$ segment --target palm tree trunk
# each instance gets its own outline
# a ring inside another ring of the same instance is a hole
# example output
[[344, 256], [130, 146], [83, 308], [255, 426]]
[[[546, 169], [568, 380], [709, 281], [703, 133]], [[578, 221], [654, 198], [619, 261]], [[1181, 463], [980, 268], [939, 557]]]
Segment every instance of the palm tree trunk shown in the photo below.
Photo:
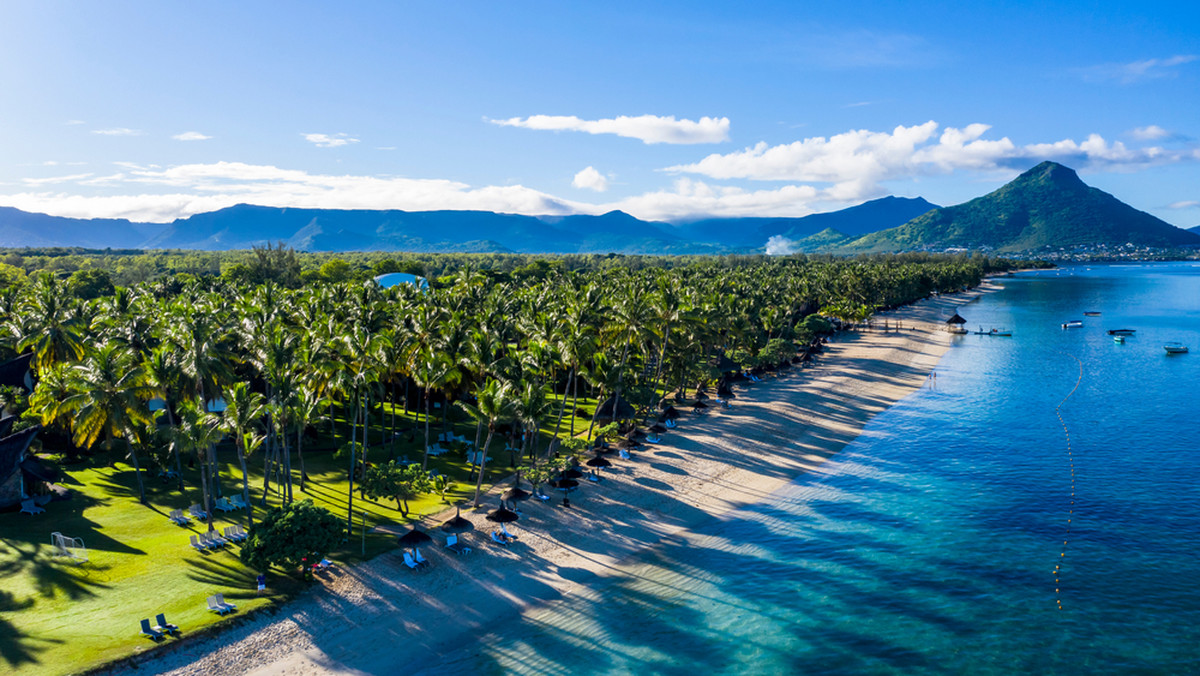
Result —
[[430, 391], [428, 387], [425, 390], [425, 445], [425, 449], [423, 455], [422, 469], [425, 470], [427, 469], [430, 441], [429, 436], [430, 396]]
[[[177, 477], [178, 483], [178, 487], [181, 493], [185, 490], [182, 477], [182, 470], [181, 461], [178, 446], [173, 439], [170, 443], [172, 452], [175, 460]], [[174, 430], [175, 424], [171, 410], [169, 400], [164, 398], [164, 408], [166, 411], [169, 425]]]
[[[135, 470], [135, 474], [137, 479], [139, 494], [139, 501], [144, 504], [146, 503], [143, 478], [140, 468], [139, 461], [135, 445], [131, 442], [127, 442]], [[111, 432], [109, 432], [109, 442], [111, 447]]]
[[302, 493], [306, 492], [306, 484], [307, 478], [302, 451], [302, 443], [304, 428], [305, 426], [302, 424], [298, 426], [296, 435], [297, 453], [301, 471], [300, 478], [300, 489]]
[[[353, 517], [353, 496], [354, 474], [356, 466], [356, 453], [357, 431], [355, 426], [352, 422], [351, 449], [351, 456], [348, 491], [348, 512], [347, 527], [348, 537], [353, 536], [353, 529], [352, 525]], [[354, 409], [357, 411], [357, 401]]]
[[[214, 531], [212, 522], [213, 518], [213, 503], [211, 493], [209, 489], [207, 471], [201, 471], [202, 490], [202, 494], [204, 502], [204, 510], [206, 515], [208, 533]], [[202, 457], [202, 466], [206, 466], [208, 461], [207, 457]], [[196, 449], [198, 453], [200, 449]]]
[[[565, 388], [563, 394], [563, 399], [559, 415], [558, 415], [555, 427], [554, 435], [556, 438], [559, 433], [562, 420], [565, 413], [565, 409], [567, 404], [567, 394]], [[574, 378], [574, 368], [571, 369], [568, 385]], [[552, 392], [553, 394], [553, 387]]]
[[576, 374], [572, 384], [572, 406], [573, 414], [572, 412], [570, 435], [573, 439], [575, 435], [575, 423], [576, 413], [578, 410], [577, 402], [578, 396], [578, 374]]
[[489, 425], [488, 435], [483, 449], [482, 454], [479, 458], [479, 470], [474, 501], [474, 507], [480, 507], [480, 498], [484, 473], [487, 457], [487, 453], [494, 434], [493, 426]]
[[254, 523], [252, 513], [253, 507], [249, 499], [249, 493], [248, 484], [249, 480], [244, 442], [244, 437], [235, 440], [239, 461], [243, 476], [243, 487], [242, 492], [243, 502], [246, 503], [247, 528], [253, 528]]

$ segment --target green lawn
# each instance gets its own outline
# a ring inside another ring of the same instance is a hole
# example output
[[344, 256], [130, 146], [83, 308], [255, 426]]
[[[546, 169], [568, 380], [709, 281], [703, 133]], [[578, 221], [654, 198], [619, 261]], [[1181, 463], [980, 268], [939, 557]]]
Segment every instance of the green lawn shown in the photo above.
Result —
[[[33, 675], [77, 673], [95, 665], [155, 647], [150, 640], [139, 635], [138, 621], [162, 612], [187, 635], [272, 603], [278, 603], [303, 590], [303, 583], [277, 569], [268, 579], [268, 593], [258, 597], [255, 588], [256, 573], [240, 564], [235, 546], [207, 555], [191, 549], [188, 535], [204, 531], [203, 522], [180, 528], [165, 517], [169, 511], [201, 502], [198, 473], [185, 467], [185, 493], [157, 478], [156, 471], [145, 471], [148, 505], [138, 503], [135, 472], [123, 462], [110, 467], [108, 455], [99, 452], [84, 463], [60, 466], [65, 475], [59, 483], [74, 490], [72, 499], [46, 504], [46, 513], [32, 517], [14, 512], [0, 515], [0, 671]], [[303, 454], [311, 481], [307, 495], [294, 490], [296, 500], [308, 496], [343, 519], [346, 515], [348, 458], [334, 458], [332, 439], [324, 436]], [[363, 501], [355, 491], [355, 536], [329, 558], [342, 565], [363, 559], [359, 511], [367, 511], [366, 559], [394, 547], [394, 535], [369, 532], [374, 526], [405, 521], [393, 501]], [[393, 455], [421, 459], [422, 433], [407, 441], [412, 418], [405, 418], [400, 427], [406, 431], [391, 448], [378, 445], [383, 429], [373, 427], [369, 462], [384, 462]], [[55, 531], [84, 540], [91, 562], [76, 565], [53, 558], [49, 535]], [[225, 496], [241, 491], [241, 475], [233, 448], [223, 444], [218, 450]], [[468, 479], [465, 457], [458, 452], [431, 459], [431, 467], [462, 483]], [[495, 482], [510, 472], [508, 455], [499, 439], [493, 442], [487, 482]], [[250, 459], [251, 497], [261, 518], [262, 453]], [[238, 612], [223, 619], [207, 610], [205, 598], [218, 591], [238, 607]], [[449, 507], [438, 495], [410, 501], [411, 516], [435, 513]], [[473, 494], [473, 484], [457, 483], [447, 498], [451, 503]], [[245, 521], [242, 511], [218, 515], [217, 528]], [[452, 431], [474, 440], [475, 425], [459, 422]], [[430, 436], [440, 433], [440, 421], [435, 419]], [[292, 466], [298, 477], [299, 464], [293, 452]], [[267, 505], [278, 503], [273, 491]]]

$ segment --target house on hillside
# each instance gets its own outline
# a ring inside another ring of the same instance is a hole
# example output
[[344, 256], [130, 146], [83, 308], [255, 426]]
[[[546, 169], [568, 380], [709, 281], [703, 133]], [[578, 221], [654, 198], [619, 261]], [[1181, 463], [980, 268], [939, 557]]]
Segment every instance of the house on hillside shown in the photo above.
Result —
[[[33, 493], [38, 484], [53, 481], [54, 471], [44, 467], [28, 451], [30, 445], [40, 430], [40, 426], [35, 426], [0, 438], [0, 510], [15, 506], [24, 500], [34, 497]], [[11, 429], [12, 416], [0, 421], [0, 426], [5, 424]]]

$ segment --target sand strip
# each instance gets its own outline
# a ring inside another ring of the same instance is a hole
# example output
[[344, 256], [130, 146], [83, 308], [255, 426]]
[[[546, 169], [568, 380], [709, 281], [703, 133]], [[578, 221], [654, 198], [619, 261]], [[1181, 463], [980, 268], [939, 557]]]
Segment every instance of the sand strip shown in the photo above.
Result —
[[[677, 429], [665, 435], [662, 443], [616, 464], [599, 485], [584, 481], [569, 507], [533, 501], [523, 503], [517, 542], [507, 547], [491, 543], [483, 510], [463, 514], [477, 525], [464, 539], [475, 551], [461, 557], [441, 548], [444, 537], [421, 551], [433, 562], [429, 571], [408, 571], [397, 552], [351, 568], [335, 568], [323, 586], [294, 600], [276, 614], [266, 614], [172, 651], [138, 659], [137, 673], [205, 674], [377, 674], [409, 672], [437, 664], [441, 656], [471, 645], [498, 622], [511, 622], [515, 614], [570, 593], [572, 588], [601, 576], [622, 575], [621, 562], [667, 538], [686, 536], [691, 529], [732, 509], [758, 502], [803, 472], [820, 471], [823, 461], [852, 441], [871, 418], [922, 385], [951, 342], [941, 323], [953, 310], [996, 286], [987, 282], [974, 292], [938, 297], [876, 317], [877, 328], [886, 320], [894, 330], [860, 331], [838, 336], [814, 364], [738, 388], [733, 409], [712, 409], [704, 417], [685, 413]], [[496, 507], [500, 486], [485, 503], [488, 509]], [[111, 673], [133, 672], [129, 665]]]

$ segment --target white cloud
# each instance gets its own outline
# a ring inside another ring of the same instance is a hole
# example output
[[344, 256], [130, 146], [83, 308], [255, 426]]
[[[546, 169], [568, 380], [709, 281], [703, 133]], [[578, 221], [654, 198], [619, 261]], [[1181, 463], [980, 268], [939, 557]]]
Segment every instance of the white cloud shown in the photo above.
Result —
[[783, 145], [771, 146], [765, 143], [727, 154], [712, 154], [695, 163], [665, 168], [668, 172], [698, 174], [721, 180], [737, 179], [829, 183], [828, 197], [849, 202], [879, 195], [884, 181], [950, 173], [958, 170], [993, 171], [1026, 168], [1038, 160], [1058, 160], [1078, 169], [1116, 169], [1144, 167], [1195, 158], [1193, 151], [1169, 151], [1160, 147], [1130, 148], [1120, 142], [1109, 142], [1095, 133], [1082, 142], [1069, 140], [1020, 146], [1006, 137], [995, 140], [982, 139], [991, 126], [977, 123], [961, 128], [945, 127], [938, 135], [939, 123], [930, 121], [920, 125], [895, 127], [890, 133], [856, 129], [829, 137], [813, 137]]
[[106, 128], [92, 130], [93, 135], [94, 134], [109, 136], [139, 136], [144, 134], [144, 131], [127, 128]]
[[85, 121], [81, 120], [74, 119], [68, 120], [63, 124], [70, 126], [81, 125], [85, 124]]
[[1156, 125], [1148, 125], [1148, 126], [1136, 128], [1129, 132], [1130, 136], [1139, 141], [1151, 141], [1163, 139], [1172, 136], [1172, 133], [1165, 129]]
[[208, 140], [214, 137], [195, 131], [189, 131], [174, 135], [171, 138], [175, 140], [184, 141], [197, 141]]
[[676, 179], [671, 189], [649, 192], [600, 206], [599, 211], [603, 212], [618, 209], [647, 220], [680, 220], [708, 216], [803, 216], [814, 212], [813, 203], [829, 199], [829, 194], [807, 185], [789, 185], [767, 190], [748, 190], [732, 186], [714, 185], [687, 178]]
[[795, 242], [786, 238], [781, 235], [774, 235], [769, 238], [766, 244], [765, 253], [770, 256], [789, 255], [796, 253], [796, 249]]
[[1172, 203], [1167, 206], [1168, 209], [1176, 210], [1191, 209], [1200, 207], [1200, 200], [1186, 200], [1184, 201], [1179, 201]]
[[23, 178], [22, 182], [27, 185], [35, 186], [58, 183], [79, 182], [92, 176], [92, 173], [77, 174], [62, 176], [38, 178]]
[[730, 118], [703, 117], [696, 121], [666, 116], [645, 115], [637, 116], [621, 116], [611, 119], [586, 120], [573, 116], [534, 115], [526, 118], [515, 117], [505, 120], [487, 120], [492, 124], [538, 130], [561, 131], [580, 131], [592, 134], [614, 134], [618, 136], [638, 139], [647, 144], [692, 144], [717, 143], [729, 140]]
[[1153, 58], [1134, 62], [1101, 64], [1076, 70], [1086, 80], [1094, 82], [1114, 81], [1123, 84], [1131, 84], [1149, 80], [1176, 77], [1180, 66], [1196, 61], [1200, 56], [1194, 55], [1177, 55], [1167, 58]]
[[161, 222], [243, 203], [282, 207], [311, 208], [431, 210], [440, 209], [484, 210], [535, 215], [549, 214], [600, 213], [593, 205], [568, 201], [522, 186], [486, 186], [477, 188], [449, 180], [317, 174], [268, 166], [229, 162], [190, 164], [161, 169], [130, 166], [127, 171], [106, 177], [80, 178], [80, 185], [101, 187], [121, 194], [84, 195], [61, 192], [29, 192], [0, 196], [0, 204], [31, 211], [81, 218], [97, 217], [126, 218], [137, 221]]
[[306, 140], [314, 144], [318, 147], [327, 148], [339, 147], [348, 145], [358, 143], [359, 139], [351, 137], [347, 134], [343, 133], [339, 133], [330, 135], [319, 133], [307, 133], [302, 135]]
[[608, 188], [609, 179], [598, 171], [593, 166], [589, 166], [579, 172], [573, 177], [572, 185], [577, 188], [593, 190], [599, 192], [605, 192]]

